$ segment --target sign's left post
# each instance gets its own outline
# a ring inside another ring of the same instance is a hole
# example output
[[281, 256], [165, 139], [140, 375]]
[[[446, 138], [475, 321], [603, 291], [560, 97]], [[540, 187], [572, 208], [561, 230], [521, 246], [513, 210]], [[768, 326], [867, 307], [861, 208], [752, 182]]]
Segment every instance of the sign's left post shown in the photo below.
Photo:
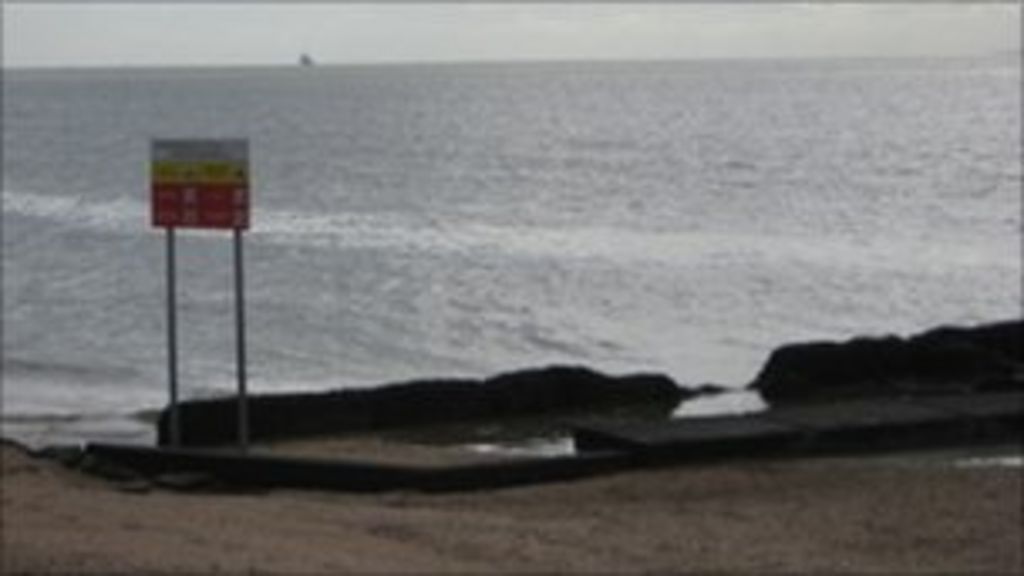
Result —
[[177, 339], [176, 272], [175, 231], [173, 227], [167, 227], [165, 232], [166, 236], [167, 283], [167, 323], [169, 398], [169, 441], [171, 446], [176, 448], [181, 446], [181, 427], [178, 400]]
[[176, 448], [181, 446], [181, 423], [179, 403], [177, 328], [176, 253], [175, 227], [180, 224], [182, 204], [181, 190], [176, 188], [181, 182], [180, 170], [172, 170], [168, 168], [173, 165], [168, 162], [175, 146], [154, 140], [151, 144], [151, 194], [152, 224], [156, 227], [163, 227], [165, 232], [166, 264], [167, 359], [169, 398], [169, 405], [167, 427], [167, 440], [170, 446]]

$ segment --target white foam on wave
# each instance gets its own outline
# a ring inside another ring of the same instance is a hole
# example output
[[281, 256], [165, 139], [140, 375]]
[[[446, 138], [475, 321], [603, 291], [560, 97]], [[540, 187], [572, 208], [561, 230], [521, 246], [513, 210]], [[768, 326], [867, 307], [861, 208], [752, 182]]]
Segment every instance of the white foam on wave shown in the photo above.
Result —
[[69, 226], [113, 232], [126, 231], [136, 232], [149, 226], [149, 207], [143, 201], [125, 197], [106, 200], [94, 200], [81, 196], [64, 196], [4, 190], [2, 207], [5, 216], [18, 215], [49, 220]]
[[4, 418], [19, 417], [25, 418], [50, 417], [56, 418], [89, 415], [100, 417], [114, 413], [132, 413], [143, 407], [161, 406], [165, 399], [166, 391], [164, 386], [145, 386], [140, 380], [111, 378], [91, 378], [73, 374], [51, 373], [37, 373], [5, 372], [3, 390]]
[[560, 259], [595, 259], [626, 263], [676, 264], [703, 261], [721, 261], [739, 253], [763, 262], [794, 260], [892, 271], [914, 268], [929, 270], [953, 266], [1011, 268], [1017, 265], [1020, 246], [1011, 238], [979, 238], [954, 244], [943, 244], [917, 238], [861, 238], [837, 236], [812, 238], [727, 231], [651, 231], [595, 226], [551, 227], [529, 226], [506, 226], [472, 221], [446, 222], [412, 215], [343, 213], [317, 214], [283, 211], [268, 211], [259, 215], [253, 231], [265, 236], [267, 242], [331, 248], [375, 248], [414, 252], [447, 253], [499, 253], [531, 258]]
[[[498, 253], [530, 258], [561, 259], [595, 259], [626, 263], [674, 264], [725, 260], [739, 253], [763, 262], [794, 260], [893, 271], [914, 268], [925, 271], [951, 267], [993, 267], [1007, 270], [1018, 266], [1019, 245], [1013, 237], [982, 237], [952, 244], [910, 237], [863, 238], [838, 236], [812, 238], [731, 231], [649, 231], [601, 226], [511, 226], [472, 221], [448, 221], [415, 214], [364, 213], [352, 212], [318, 213], [258, 208], [253, 215], [252, 237], [264, 242], [336, 249], [383, 249], [411, 252], [471, 254], [475, 252]], [[53, 220], [65, 225], [116, 233], [135, 233], [149, 228], [149, 208], [144, 200], [125, 197], [100, 201], [83, 198], [4, 190], [3, 213]]]

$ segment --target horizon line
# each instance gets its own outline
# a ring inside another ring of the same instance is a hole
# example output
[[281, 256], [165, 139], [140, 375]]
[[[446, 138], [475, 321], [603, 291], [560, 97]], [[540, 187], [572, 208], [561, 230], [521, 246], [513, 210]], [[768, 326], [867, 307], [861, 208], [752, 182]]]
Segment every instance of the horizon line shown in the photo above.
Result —
[[854, 60], [871, 61], [997, 59], [1020, 60], [1022, 56], [1021, 50], [1011, 50], [965, 54], [904, 54], [894, 55], [860, 54], [743, 56], [739, 55], [684, 56], [662, 57], [569, 57], [547, 58], [497, 58], [358, 61], [317, 61], [314, 55], [314, 65], [304, 67], [298, 60], [290, 62], [187, 63], [153, 63], [53, 64], [31, 65], [0, 63], [0, 71], [91, 71], [114, 70], [212, 70], [274, 68], [297, 69], [319, 68], [429, 66], [552, 64], [654, 64], [720, 62], [820, 61], [839, 60]]

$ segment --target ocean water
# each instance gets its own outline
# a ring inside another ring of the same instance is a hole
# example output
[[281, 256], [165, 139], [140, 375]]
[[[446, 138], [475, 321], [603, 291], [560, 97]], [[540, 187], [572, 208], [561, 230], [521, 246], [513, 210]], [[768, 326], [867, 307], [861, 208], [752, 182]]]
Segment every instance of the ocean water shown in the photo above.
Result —
[[[3, 433], [31, 442], [103, 439], [149, 441], [152, 428], [137, 415], [167, 402], [163, 233], [149, 227], [149, 143], [153, 138], [238, 137], [250, 139], [254, 206], [246, 247], [250, 389], [257, 392], [359, 387], [424, 377], [475, 376], [552, 363], [583, 364], [606, 372], [662, 371], [684, 385], [711, 382], [740, 387], [751, 380], [774, 346], [791, 341], [919, 331], [938, 324], [982, 322], [1020, 316], [1021, 107], [1019, 62], [952, 60], [516, 64], [171, 70], [5, 71], [3, 86]], [[178, 234], [181, 393], [187, 398], [232, 394], [234, 387], [234, 338], [230, 234], [188, 231]], [[682, 414], [728, 409], [728, 403], [711, 403]]]

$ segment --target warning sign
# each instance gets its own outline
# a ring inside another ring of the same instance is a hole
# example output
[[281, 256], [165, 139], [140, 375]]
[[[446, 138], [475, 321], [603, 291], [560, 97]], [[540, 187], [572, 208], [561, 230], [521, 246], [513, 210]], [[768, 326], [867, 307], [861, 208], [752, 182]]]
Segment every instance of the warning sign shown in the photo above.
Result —
[[249, 189], [248, 142], [244, 140], [157, 140], [152, 143], [151, 160], [152, 224], [158, 227], [178, 227], [236, 229], [247, 229], [249, 225]]

